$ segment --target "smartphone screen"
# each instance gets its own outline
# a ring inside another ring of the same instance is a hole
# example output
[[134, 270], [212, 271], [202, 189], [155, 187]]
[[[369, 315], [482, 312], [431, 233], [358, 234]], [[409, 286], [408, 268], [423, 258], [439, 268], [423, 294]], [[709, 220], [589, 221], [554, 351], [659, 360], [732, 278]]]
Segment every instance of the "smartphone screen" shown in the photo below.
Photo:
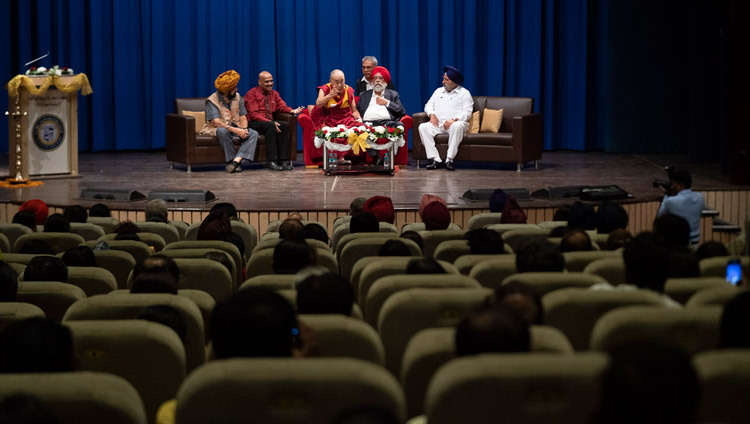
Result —
[[737, 285], [741, 280], [741, 265], [739, 259], [730, 259], [727, 264], [726, 273], [726, 280], [732, 284]]

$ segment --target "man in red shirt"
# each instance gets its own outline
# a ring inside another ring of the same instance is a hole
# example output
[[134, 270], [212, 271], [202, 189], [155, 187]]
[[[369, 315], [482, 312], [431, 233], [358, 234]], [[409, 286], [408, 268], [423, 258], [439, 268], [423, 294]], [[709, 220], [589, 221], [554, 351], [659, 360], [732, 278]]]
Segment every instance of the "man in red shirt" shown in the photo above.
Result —
[[273, 88], [274, 81], [272, 75], [268, 71], [264, 71], [259, 74], [258, 86], [251, 89], [244, 95], [244, 101], [247, 112], [248, 127], [257, 131], [265, 137], [268, 165], [269, 169], [281, 171], [293, 169], [289, 156], [290, 146], [290, 130], [286, 122], [273, 120], [273, 112], [287, 112], [296, 115], [301, 112], [303, 108], [291, 109]]

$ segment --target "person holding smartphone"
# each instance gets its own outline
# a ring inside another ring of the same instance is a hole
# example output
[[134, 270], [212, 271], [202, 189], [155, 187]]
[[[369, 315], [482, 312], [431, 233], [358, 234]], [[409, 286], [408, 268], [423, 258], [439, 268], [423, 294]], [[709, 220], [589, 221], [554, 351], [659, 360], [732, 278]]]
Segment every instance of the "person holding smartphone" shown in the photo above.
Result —
[[664, 187], [658, 187], [665, 195], [656, 216], [661, 216], [670, 213], [684, 218], [688, 223], [690, 227], [690, 244], [697, 244], [700, 239], [700, 220], [705, 203], [703, 194], [691, 191], [692, 183], [692, 178], [689, 172], [683, 169], [674, 169], [669, 172], [670, 189], [668, 193]]

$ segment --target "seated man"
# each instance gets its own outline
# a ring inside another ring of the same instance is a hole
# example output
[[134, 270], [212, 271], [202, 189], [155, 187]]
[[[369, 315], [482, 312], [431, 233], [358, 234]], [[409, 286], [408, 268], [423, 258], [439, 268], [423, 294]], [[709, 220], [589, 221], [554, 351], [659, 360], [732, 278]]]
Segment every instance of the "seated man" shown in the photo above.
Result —
[[312, 112], [311, 117], [315, 128], [319, 128], [323, 126], [332, 126], [343, 125], [348, 127], [358, 125], [362, 122], [359, 111], [356, 108], [353, 89], [345, 84], [345, 76], [342, 70], [335, 69], [330, 74], [330, 78], [329, 83], [318, 87], [319, 91], [315, 106]]
[[[237, 91], [237, 85], [241, 76], [236, 72], [232, 70], [223, 73], [214, 81], [217, 91], [206, 99], [206, 124], [200, 134], [216, 135], [224, 151], [226, 160], [226, 172], [233, 173], [242, 171], [241, 164], [242, 159], [252, 161], [255, 154], [258, 134], [255, 130], [248, 128], [245, 105]], [[241, 142], [240, 149], [235, 153], [232, 135], [240, 136]]]
[[280, 171], [293, 169], [289, 156], [290, 148], [290, 130], [287, 123], [283, 121], [273, 121], [273, 112], [287, 112], [296, 115], [303, 111], [302, 107], [293, 110], [286, 104], [277, 91], [273, 90], [273, 75], [266, 71], [259, 73], [258, 86], [251, 89], [244, 95], [244, 103], [248, 113], [247, 118], [249, 127], [264, 134], [266, 146], [267, 165], [269, 169]]
[[[357, 104], [357, 108], [364, 122], [389, 127], [396, 127], [401, 125], [400, 119], [406, 114], [405, 109], [400, 101], [399, 93], [391, 89], [386, 88], [386, 84], [390, 85], [391, 80], [389, 71], [385, 67], [377, 66], [372, 71], [372, 80], [373, 88], [360, 93], [360, 98]], [[378, 157], [376, 165], [382, 164], [382, 159], [379, 158], [379, 152], [375, 149], [367, 149], [368, 154], [373, 157]]]

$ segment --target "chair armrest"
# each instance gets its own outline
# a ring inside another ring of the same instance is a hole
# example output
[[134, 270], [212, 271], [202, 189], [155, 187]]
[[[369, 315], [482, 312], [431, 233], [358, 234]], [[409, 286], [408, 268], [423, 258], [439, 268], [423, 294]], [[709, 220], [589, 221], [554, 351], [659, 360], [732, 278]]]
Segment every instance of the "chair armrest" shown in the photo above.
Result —
[[418, 160], [425, 160], [427, 159], [418, 129], [422, 123], [429, 122], [429, 118], [427, 114], [423, 112], [419, 112], [412, 115], [413, 125], [412, 138], [412, 155], [413, 159]]
[[311, 117], [307, 111], [308, 110], [305, 110], [297, 116], [297, 121], [299, 124], [303, 129], [304, 130], [308, 128], [312, 130], [313, 129], [313, 125]]
[[514, 154], [517, 163], [527, 162], [527, 161], [540, 159], [542, 154], [544, 139], [543, 140], [544, 129], [543, 114], [531, 114], [514, 117], [512, 123]]
[[167, 156], [167, 160], [172, 161], [177, 161], [183, 164], [187, 158], [188, 152], [195, 143], [195, 120], [193, 117], [179, 114], [167, 114], [165, 125], [165, 144]]
[[404, 115], [400, 120], [404, 127], [404, 131], [407, 132], [413, 127], [413, 118], [408, 115]]

